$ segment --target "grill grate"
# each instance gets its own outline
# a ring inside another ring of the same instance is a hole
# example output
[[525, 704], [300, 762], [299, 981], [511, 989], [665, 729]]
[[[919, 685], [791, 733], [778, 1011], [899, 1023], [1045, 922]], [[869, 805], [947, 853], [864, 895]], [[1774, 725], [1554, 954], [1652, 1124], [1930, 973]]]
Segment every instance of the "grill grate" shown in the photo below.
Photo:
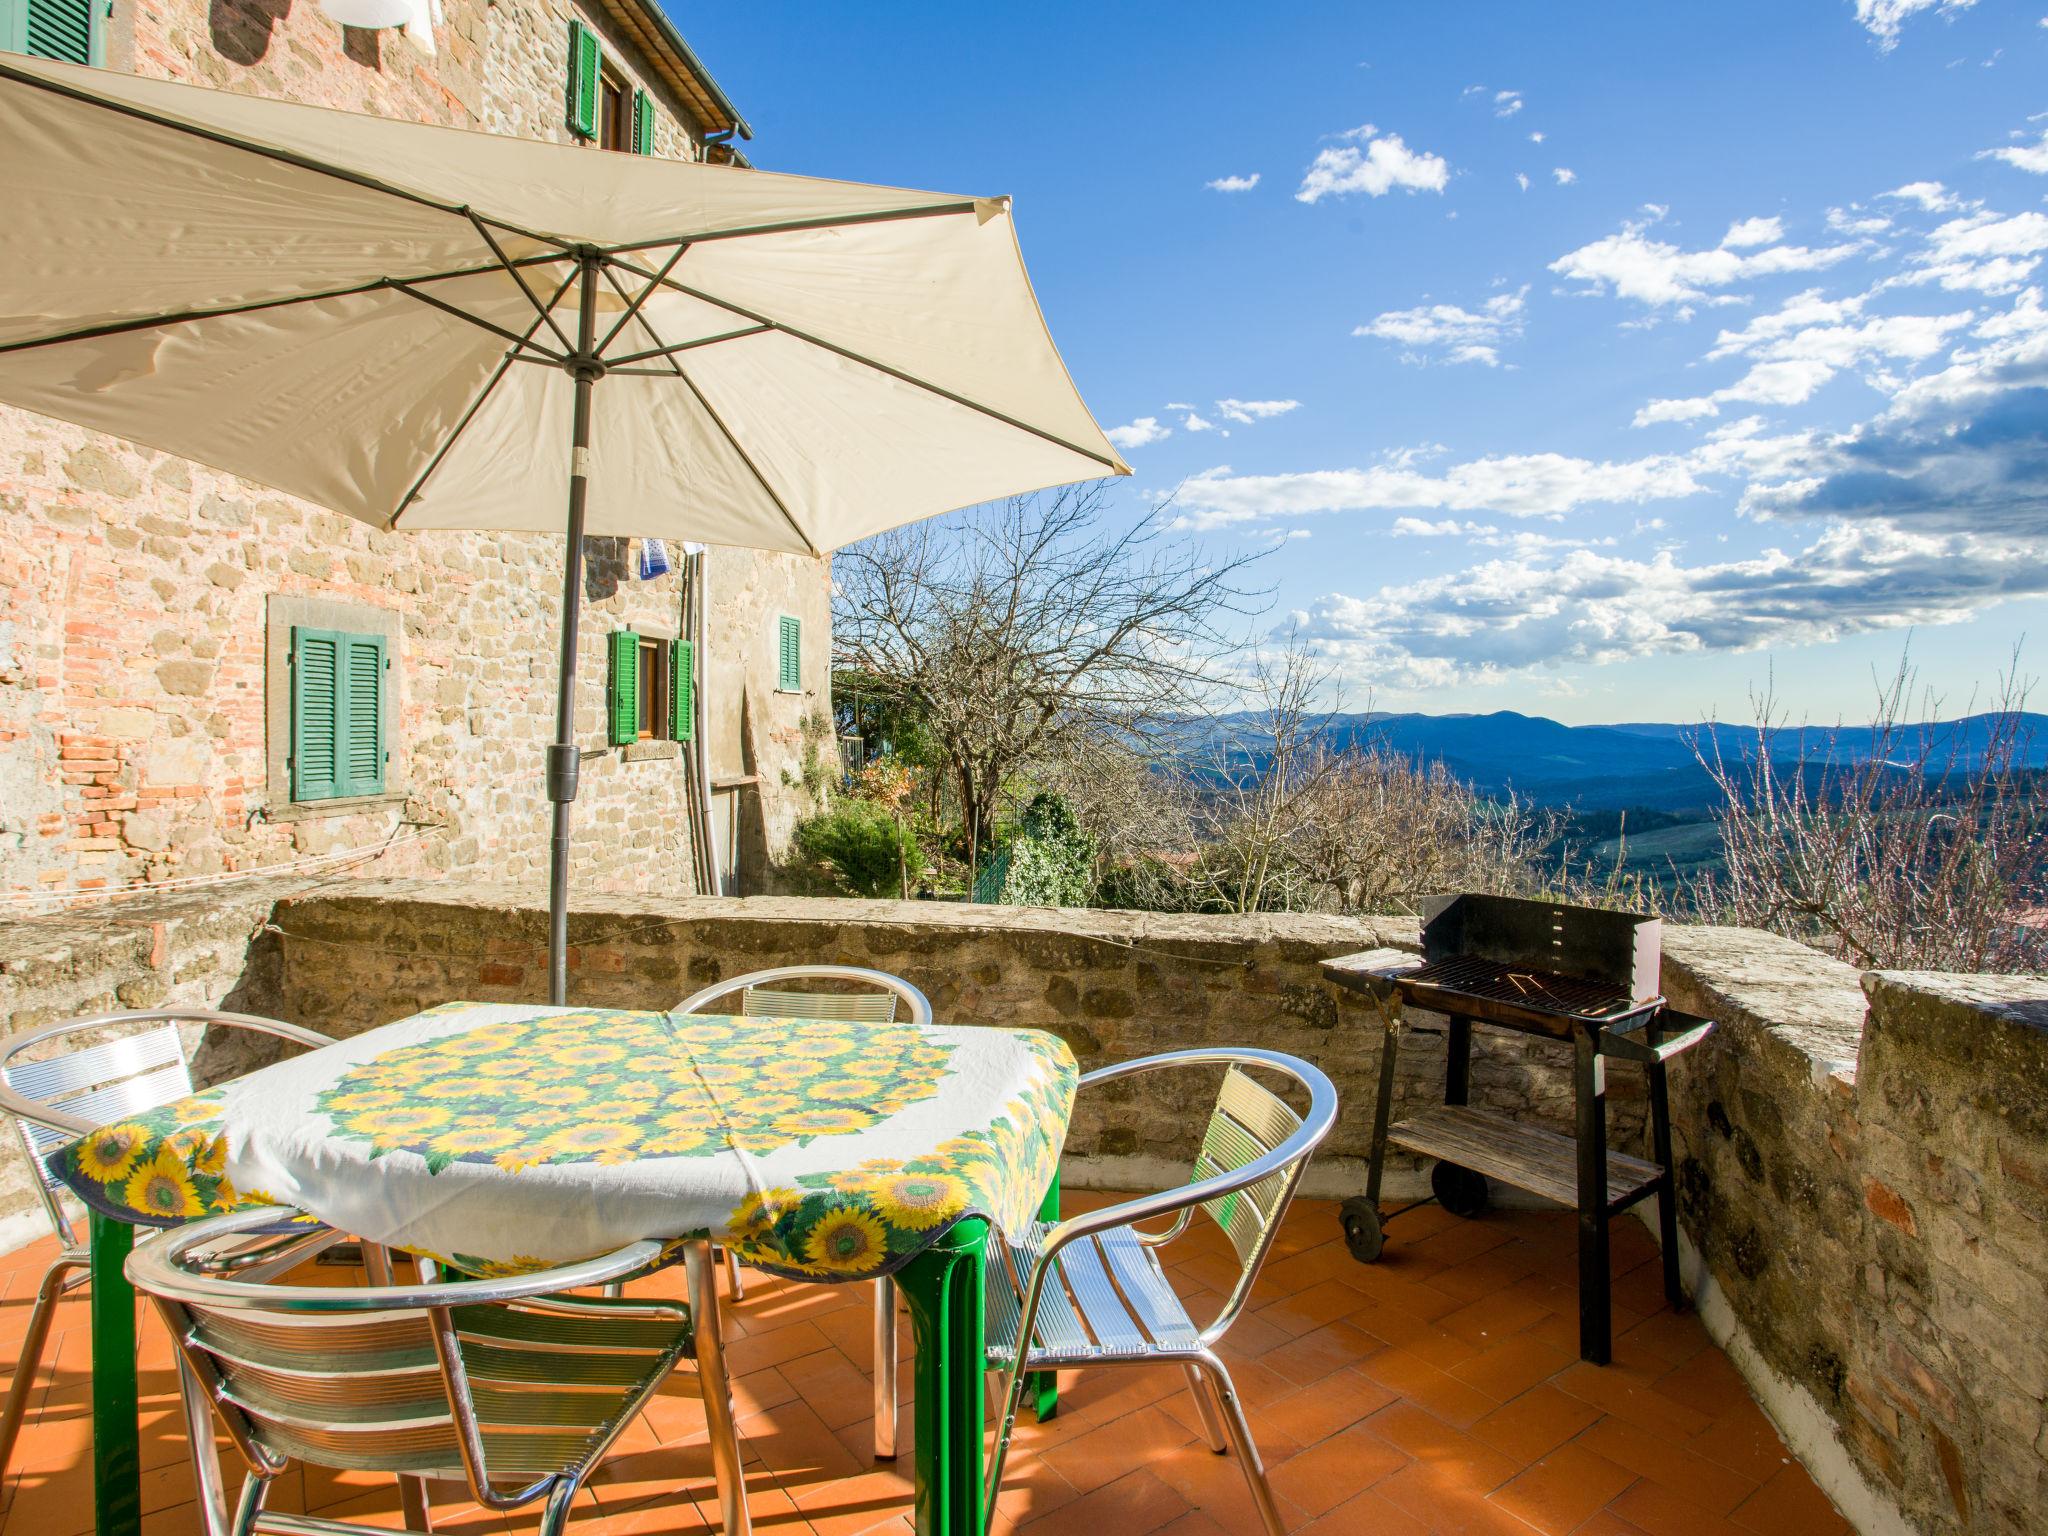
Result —
[[1403, 976], [1400, 981], [1411, 987], [1427, 987], [1512, 1006], [1533, 1012], [1567, 1016], [1596, 1017], [1628, 1011], [1636, 1002], [1625, 989], [1603, 983], [1505, 965], [1470, 956], [1437, 959]]

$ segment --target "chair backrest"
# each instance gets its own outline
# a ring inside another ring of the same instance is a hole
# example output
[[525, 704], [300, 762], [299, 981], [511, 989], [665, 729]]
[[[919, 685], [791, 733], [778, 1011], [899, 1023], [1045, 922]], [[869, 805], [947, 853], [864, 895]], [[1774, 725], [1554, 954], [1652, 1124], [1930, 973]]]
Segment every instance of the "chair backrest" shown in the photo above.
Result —
[[[140, 1033], [103, 1042], [41, 1060], [0, 1064], [0, 1081], [14, 1093], [69, 1119], [97, 1127], [163, 1106], [193, 1092], [193, 1084], [177, 1025], [164, 1023]], [[76, 1241], [56, 1197], [62, 1185], [49, 1165], [49, 1156], [80, 1134], [57, 1119], [34, 1120], [18, 1114], [12, 1118], [39, 1179], [39, 1191], [52, 1226], [67, 1244]]]
[[[932, 1008], [924, 993], [904, 979], [872, 968], [822, 964], [779, 967], [746, 974], [716, 983], [688, 997], [672, 1011], [681, 1014], [716, 1011], [709, 1006], [738, 993], [742, 1016], [844, 1019], [881, 1024], [898, 1020], [920, 1025], [932, 1023]], [[787, 982], [833, 983], [831, 991], [801, 989], [779, 985]]]
[[[1195, 1161], [1194, 1180], [1232, 1173], [1281, 1146], [1304, 1122], [1285, 1101], [1252, 1079], [1240, 1068], [1232, 1065], [1226, 1073]], [[1226, 1234], [1243, 1264], [1250, 1265], [1263, 1250], [1268, 1236], [1281, 1217], [1300, 1163], [1275, 1171], [1257, 1183], [1205, 1203], [1202, 1208]]]
[[691, 1341], [685, 1308], [541, 1296], [545, 1292], [617, 1278], [655, 1257], [660, 1245], [642, 1242], [602, 1260], [513, 1280], [366, 1288], [269, 1285], [194, 1271], [184, 1255], [290, 1213], [273, 1207], [265, 1213], [238, 1213], [167, 1233], [138, 1247], [129, 1264], [129, 1278], [158, 1304], [191, 1372], [211, 1398], [251, 1469], [268, 1476], [292, 1459], [343, 1469], [468, 1480], [480, 1499], [504, 1506], [535, 1498], [548, 1481], [585, 1471]]
[[[315, 1047], [333, 1043], [330, 1037], [282, 1021], [200, 1008], [170, 1008], [110, 1014], [64, 1021], [14, 1038], [0, 1050], [0, 1109], [12, 1118], [38, 1175], [38, 1190], [53, 1228], [68, 1246], [77, 1241], [57, 1197], [61, 1187], [48, 1162], [51, 1153], [90, 1130], [173, 1102], [195, 1091], [180, 1023], [254, 1031]], [[136, 1032], [33, 1060], [20, 1058], [50, 1042], [141, 1025]]]

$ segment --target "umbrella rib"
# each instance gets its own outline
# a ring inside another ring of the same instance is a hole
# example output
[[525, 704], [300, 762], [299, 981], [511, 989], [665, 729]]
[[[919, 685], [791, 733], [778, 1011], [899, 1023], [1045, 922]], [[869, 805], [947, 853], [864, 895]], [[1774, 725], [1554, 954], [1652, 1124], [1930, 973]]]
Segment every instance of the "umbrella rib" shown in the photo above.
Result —
[[[398, 519], [417, 497], [423, 486], [437, 470], [507, 373], [512, 363], [522, 357], [520, 349], [514, 346], [502, 356], [496, 369], [443, 442], [433, 457], [401, 499], [392, 515], [391, 526], [396, 527]], [[572, 269], [558, 287], [550, 301], [549, 308], [553, 307], [576, 279], [577, 273]], [[528, 333], [528, 339], [540, 326], [537, 318]]]
[[[142, 318], [108, 323], [36, 338], [0, 344], [0, 355], [148, 329], [178, 325], [375, 292], [395, 284], [386, 276], [362, 283], [315, 292], [208, 308], [169, 312]], [[498, 271], [496, 265], [428, 273], [405, 280], [412, 283], [441, 282]], [[522, 261], [522, 265], [552, 263], [559, 259], [553, 256]]]
[[[222, 132], [166, 117], [137, 106], [118, 102], [0, 64], [0, 78], [74, 100], [91, 107], [134, 119], [374, 191], [460, 218], [466, 216], [464, 208], [284, 149], [256, 143]], [[566, 250], [560, 240], [495, 220], [499, 227]]]
[[[780, 222], [698, 233], [686, 237], [689, 243], [850, 226], [975, 212], [984, 200], [969, 199], [898, 210], [885, 210]], [[666, 239], [653, 239], [599, 249], [606, 258], [627, 255], [664, 246], [672, 242]]]
[[405, 280], [388, 279], [381, 285], [388, 287], [509, 341], [517, 348], [526, 349], [559, 366], [567, 362], [566, 358], [534, 343], [530, 338], [539, 328], [539, 318], [525, 337], [433, 296], [410, 287]]
[[[600, 263], [599, 269], [603, 274], [607, 283], [629, 307], [629, 313], [634, 302], [612, 272], [610, 263]], [[637, 322], [655, 344], [657, 348], [666, 349], [666, 344], [645, 316], [641, 316]], [[681, 374], [681, 368], [669, 359], [671, 370], [676, 376]]]
[[745, 465], [764, 493], [768, 496], [784, 519], [814, 557], [822, 553], [816, 543], [795, 518], [781, 497], [769, 483], [750, 455], [745, 450], [689, 374], [678, 365], [677, 374], [734, 452]]
[[[689, 248], [688, 242], [680, 243], [653, 279], [646, 284], [638, 295], [630, 299], [626, 310], [597, 344], [595, 351], [601, 357], [621, 331], [637, 316], [645, 302], [658, 288]], [[657, 342], [661, 340], [649, 323], [646, 327]]]
[[[1045, 430], [897, 368], [672, 278], [663, 285], [866, 367], [1104, 465], [1114, 473], [1119, 467], [1115, 460]], [[629, 263], [620, 262], [629, 270], [648, 275]]]
[[564, 355], [574, 350], [572, 343], [553, 317], [551, 307], [543, 307], [522, 273], [506, 254], [486, 223], [473, 210], [465, 208], [466, 215], [501, 266], [510, 274], [557, 339]]
[[[607, 373], [626, 371], [628, 365], [658, 357], [672, 358], [676, 354], [723, 342], [766, 333], [773, 330], [773, 325], [754, 325], [685, 342], [651, 349], [607, 361]], [[660, 370], [636, 370], [647, 373], [659, 373]]]

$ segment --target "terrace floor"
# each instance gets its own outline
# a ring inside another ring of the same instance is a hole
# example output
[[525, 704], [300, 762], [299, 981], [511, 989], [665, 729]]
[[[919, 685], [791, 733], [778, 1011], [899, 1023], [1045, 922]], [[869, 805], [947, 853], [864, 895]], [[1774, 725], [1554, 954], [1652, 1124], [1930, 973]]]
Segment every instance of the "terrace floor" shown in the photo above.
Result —
[[[1398, 1220], [1381, 1263], [1361, 1267], [1343, 1249], [1332, 1203], [1298, 1202], [1249, 1308], [1223, 1346], [1292, 1529], [1317, 1536], [1529, 1536], [1532, 1531], [1610, 1536], [1827, 1536], [1847, 1530], [1695, 1320], [1664, 1308], [1652, 1242], [1634, 1221], [1616, 1224], [1616, 1362], [1603, 1370], [1576, 1361], [1575, 1225], [1568, 1213], [1507, 1211], [1468, 1223], [1426, 1206]], [[726, 1311], [755, 1528], [766, 1536], [908, 1533], [910, 1445], [892, 1468], [871, 1462], [868, 1287], [800, 1285], [751, 1275], [745, 1300]], [[1042, 1427], [1024, 1418], [1010, 1464], [997, 1529], [1041, 1536], [1211, 1536], [1260, 1530], [1234, 1460], [1209, 1453], [1178, 1370], [1120, 1368], [1063, 1377], [1061, 1412]], [[71, 1536], [91, 1530], [88, 1330], [83, 1292], [64, 1301], [35, 1406], [6, 1485], [0, 1536]], [[686, 1536], [718, 1527], [699, 1405], [663, 1395], [622, 1439], [583, 1497], [570, 1530], [592, 1536]], [[141, 1344], [145, 1536], [199, 1533], [166, 1335], [146, 1310]], [[292, 1468], [272, 1506], [396, 1527], [396, 1488], [387, 1478]], [[1222, 1237], [1204, 1223], [1174, 1248], [1176, 1281], [1199, 1310], [1235, 1273]], [[0, 1257], [0, 1358], [17, 1348], [49, 1243]], [[533, 1530], [535, 1517], [490, 1515], [454, 1486], [436, 1491], [436, 1530], [467, 1533]], [[1108, 1198], [1072, 1193], [1070, 1210]]]

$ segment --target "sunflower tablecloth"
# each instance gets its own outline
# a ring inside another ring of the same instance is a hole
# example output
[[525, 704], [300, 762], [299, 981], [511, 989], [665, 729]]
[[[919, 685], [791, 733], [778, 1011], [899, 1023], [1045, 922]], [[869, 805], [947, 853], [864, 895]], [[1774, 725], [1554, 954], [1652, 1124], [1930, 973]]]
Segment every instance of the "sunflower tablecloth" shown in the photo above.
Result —
[[292, 1205], [348, 1232], [487, 1274], [537, 1269], [602, 1254], [633, 1240], [714, 1237], [756, 1267], [811, 1279], [861, 1279], [894, 1270], [964, 1215], [979, 1214], [1014, 1232], [1034, 1215], [1058, 1165], [1077, 1079], [1073, 1056], [1057, 1037], [1037, 1031], [450, 1003], [82, 1136], [52, 1160], [63, 1181], [89, 1204], [124, 1221], [164, 1225], [243, 1206]]

